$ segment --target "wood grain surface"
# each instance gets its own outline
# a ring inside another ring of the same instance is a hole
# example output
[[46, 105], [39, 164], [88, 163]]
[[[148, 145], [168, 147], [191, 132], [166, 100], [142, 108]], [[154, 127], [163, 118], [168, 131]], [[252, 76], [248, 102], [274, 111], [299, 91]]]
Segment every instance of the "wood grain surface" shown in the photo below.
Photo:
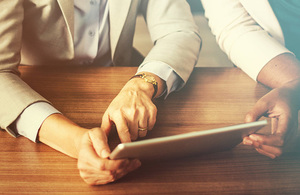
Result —
[[[232, 150], [216, 153], [157, 162], [144, 162], [140, 168], [114, 183], [102, 186], [87, 186], [80, 177], [76, 165], [76, 160], [54, 150], [43, 144], [36, 144], [22, 137], [15, 139], [5, 132], [1, 130], [0, 135], [0, 194], [152, 194], [300, 194], [300, 155], [297, 151], [297, 147], [280, 158], [273, 160], [259, 154], [251, 148], [240, 144]], [[266, 88], [252, 80], [240, 70], [236, 68], [196, 68], [187, 84], [181, 91], [170, 94], [166, 100], [158, 99], [155, 103], [158, 109], [157, 122], [153, 131], [149, 132], [146, 139], [225, 126], [243, 122], [245, 114], [261, 96], [268, 92]], [[136, 68], [118, 67], [109, 68], [76, 66], [72, 67], [61, 67], [24, 66], [20, 67], [22, 77], [29, 85], [53, 103], [53, 105], [68, 117], [80, 125], [90, 128], [100, 125], [102, 115], [109, 104], [129, 78], [136, 72]], [[115, 147], [119, 142], [116, 132], [113, 130], [109, 138], [111, 147]], [[270, 127], [268, 126], [260, 131], [267, 133]]]

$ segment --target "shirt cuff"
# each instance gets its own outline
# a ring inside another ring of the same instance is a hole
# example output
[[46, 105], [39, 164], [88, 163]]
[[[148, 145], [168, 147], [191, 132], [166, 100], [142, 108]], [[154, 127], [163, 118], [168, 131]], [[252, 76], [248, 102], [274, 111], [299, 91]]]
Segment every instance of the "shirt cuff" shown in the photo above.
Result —
[[38, 132], [42, 124], [47, 117], [51, 115], [57, 113], [61, 113], [53, 107], [53, 106], [48, 103], [44, 102], [38, 102], [33, 104], [32, 104], [25, 109], [16, 120], [15, 123], [16, 131], [18, 134], [28, 138], [29, 139], [34, 142], [36, 142]]
[[165, 95], [165, 98], [172, 92], [176, 90], [182, 86], [183, 82], [181, 79], [169, 65], [163, 62], [157, 61], [153, 61], [155, 62], [149, 62], [142, 65], [138, 68], [137, 74], [141, 72], [148, 72], [152, 73], [156, 75], [166, 82], [167, 89], [159, 96]]

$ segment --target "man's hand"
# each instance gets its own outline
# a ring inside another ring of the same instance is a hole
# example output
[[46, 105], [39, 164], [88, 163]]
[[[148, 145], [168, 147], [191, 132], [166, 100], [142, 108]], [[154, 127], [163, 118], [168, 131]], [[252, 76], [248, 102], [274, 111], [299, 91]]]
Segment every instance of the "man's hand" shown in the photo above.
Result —
[[[151, 130], [154, 126], [156, 121], [157, 108], [153, 103], [151, 98], [152, 98], [154, 91], [153, 85], [144, 81], [143, 79], [139, 78], [135, 78], [128, 81], [127, 83], [120, 92], [111, 103], [106, 111], [103, 116], [101, 128], [108, 134], [111, 129], [113, 124], [116, 126], [121, 142], [130, 142], [131, 140], [135, 140], [139, 137], [143, 137], [147, 135], [147, 130]], [[164, 82], [160, 78], [156, 76], [156, 80], [158, 83], [158, 91], [157, 96], [161, 93], [164, 87]], [[139, 131], [138, 129], [144, 129], [143, 131]]]
[[282, 154], [286, 146], [292, 142], [298, 130], [298, 112], [300, 100], [299, 97], [300, 90], [299, 89], [299, 81], [293, 81], [281, 87], [273, 89], [267, 94], [260, 99], [253, 108], [246, 116], [245, 121], [248, 122], [252, 122], [258, 120], [260, 117], [265, 116], [271, 118], [271, 126], [272, 124], [271, 134], [267, 135], [256, 134], [252, 134], [249, 136], [244, 138], [243, 143], [246, 145], [251, 145], [260, 153], [274, 159]]
[[107, 137], [104, 131], [100, 128], [94, 128], [94, 129], [87, 131], [83, 136], [81, 144], [79, 148], [78, 163], [78, 167], [80, 175], [87, 184], [94, 185], [99, 185], [109, 183], [114, 181], [122, 177], [128, 173], [136, 169], [141, 165], [140, 161], [136, 159], [134, 160], [122, 159], [124, 160], [111, 160], [108, 158], [110, 153], [109, 147], [107, 143]]

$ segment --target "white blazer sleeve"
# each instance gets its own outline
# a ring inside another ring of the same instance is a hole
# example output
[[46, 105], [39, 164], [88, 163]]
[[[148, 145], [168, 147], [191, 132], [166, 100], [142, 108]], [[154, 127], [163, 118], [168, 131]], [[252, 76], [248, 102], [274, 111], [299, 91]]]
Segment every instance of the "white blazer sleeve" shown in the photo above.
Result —
[[228, 56], [230, 60], [248, 74], [251, 78], [256, 79], [261, 69], [272, 59], [278, 55], [289, 51], [257, 23], [249, 14], [240, 2], [239, 0], [202, 0], [202, 3], [205, 10], [205, 15], [208, 19], [209, 25], [214, 35], [216, 36], [216, 40], [220, 47]]

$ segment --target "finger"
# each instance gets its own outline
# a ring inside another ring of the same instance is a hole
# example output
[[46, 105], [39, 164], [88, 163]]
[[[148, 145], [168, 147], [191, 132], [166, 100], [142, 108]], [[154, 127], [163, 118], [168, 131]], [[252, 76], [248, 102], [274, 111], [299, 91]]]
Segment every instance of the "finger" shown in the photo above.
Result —
[[266, 152], [267, 153], [274, 155], [275, 157], [279, 157], [282, 153], [282, 148], [280, 147], [265, 145], [261, 145], [260, 148], [261, 150]]
[[88, 184], [91, 185], [99, 185], [106, 184], [112, 182], [116, 180], [116, 174], [114, 173], [109, 172], [111, 171], [106, 171], [98, 172], [92, 171], [94, 172], [80, 172], [80, 175], [83, 180]]
[[148, 125], [148, 130], [152, 130], [156, 122], [157, 110], [156, 106], [152, 103], [152, 105], [149, 110]]
[[264, 135], [256, 134], [252, 134], [250, 135], [249, 136], [249, 137], [252, 141], [260, 143], [260, 145], [267, 145], [271, 146], [282, 147], [284, 142], [283, 141], [282, 136], [280, 135]]
[[127, 172], [130, 172], [140, 167], [141, 165], [141, 161], [137, 159], [133, 159], [130, 161], [130, 165], [126, 167]]
[[109, 177], [111, 178], [101, 179], [99, 179], [95, 181], [93, 185], [102, 185], [110, 183], [115, 181], [117, 179], [113, 177]]
[[85, 169], [90, 166], [95, 167], [95, 168], [100, 167], [101, 161], [102, 160], [97, 153], [96, 150], [93, 145], [89, 132], [87, 132], [84, 136], [82, 140], [81, 147], [78, 156], [78, 164], [77, 162], [78, 169]]
[[131, 142], [130, 131], [127, 122], [126, 118], [124, 117], [123, 116], [121, 112], [115, 112], [111, 117], [112, 121], [115, 123], [120, 140], [122, 143]]
[[283, 142], [280, 136], [276, 136], [272, 135], [268, 136], [253, 134], [252, 134], [248, 137], [250, 138], [252, 142], [252, 146], [260, 153], [269, 157], [273, 159], [281, 155], [282, 154], [282, 150]]
[[99, 157], [94, 150], [95, 149], [91, 146], [89, 146], [82, 149], [81, 150], [79, 154], [78, 159], [77, 165], [78, 169], [82, 171], [86, 171], [90, 170], [91, 171], [95, 171], [99, 170], [99, 167], [102, 167], [102, 162], [100, 162], [104, 159], [99, 158]]
[[101, 128], [103, 129], [107, 136], [108, 136], [110, 131], [112, 128], [113, 123], [110, 119], [108, 112], [106, 111], [103, 116], [102, 119]]
[[259, 100], [250, 111], [246, 114], [245, 121], [246, 122], [252, 122], [256, 121], [261, 117], [267, 113], [268, 109], [268, 105], [262, 101], [260, 100]]
[[243, 138], [243, 144], [245, 145], [249, 145], [249, 146], [253, 145], [253, 141], [247, 136]]
[[243, 140], [243, 144], [246, 145], [251, 146], [255, 148], [259, 148], [261, 144], [259, 142], [255, 141], [248, 137], [244, 137]]
[[139, 137], [145, 137], [147, 135], [148, 125], [148, 117], [145, 113], [145, 115], [141, 116], [141, 118], [138, 125], [141, 130], [138, 131]]
[[135, 122], [131, 121], [129, 123], [130, 134], [131, 140], [136, 140], [138, 137], [138, 123], [134, 121]]
[[267, 156], [273, 159], [277, 158], [275, 157], [277, 156], [271, 153], [269, 153], [259, 148], [256, 148], [257, 152], [258, 152], [263, 155]]
[[120, 169], [116, 171], [116, 178], [118, 179], [122, 177], [128, 173], [135, 170], [141, 166], [141, 164], [140, 160], [136, 159], [132, 160], [131, 159], [131, 164], [124, 169]]
[[88, 132], [89, 137], [92, 142], [92, 144], [98, 156], [102, 158], [108, 158], [110, 154], [110, 150], [109, 146], [107, 142], [107, 137], [105, 133], [102, 129], [98, 128], [97, 128]]
[[145, 137], [147, 134], [147, 130], [139, 130], [138, 133], [139, 137]]
[[131, 160], [125, 159], [116, 160], [112, 160], [104, 159], [103, 162], [103, 167], [101, 167], [103, 171], [104, 170], [115, 171], [121, 169], [125, 169], [129, 166], [131, 165]]
[[[127, 159], [116, 160], [102, 159], [100, 158], [95, 154], [96, 155], [90, 154], [82, 156], [81, 157], [78, 161], [78, 169], [82, 171], [89, 171], [93, 172], [102, 171], [114, 171], [119, 169], [123, 169], [130, 165], [130, 161]], [[84, 151], [82, 152], [88, 153], [88, 151]]]
[[91, 178], [98, 179], [107, 179], [111, 176], [116, 174], [116, 171], [111, 171], [107, 170], [101, 171], [97, 170], [99, 171], [92, 169], [88, 169], [84, 170], [81, 170], [80, 172], [80, 176], [85, 179], [93, 179]]

